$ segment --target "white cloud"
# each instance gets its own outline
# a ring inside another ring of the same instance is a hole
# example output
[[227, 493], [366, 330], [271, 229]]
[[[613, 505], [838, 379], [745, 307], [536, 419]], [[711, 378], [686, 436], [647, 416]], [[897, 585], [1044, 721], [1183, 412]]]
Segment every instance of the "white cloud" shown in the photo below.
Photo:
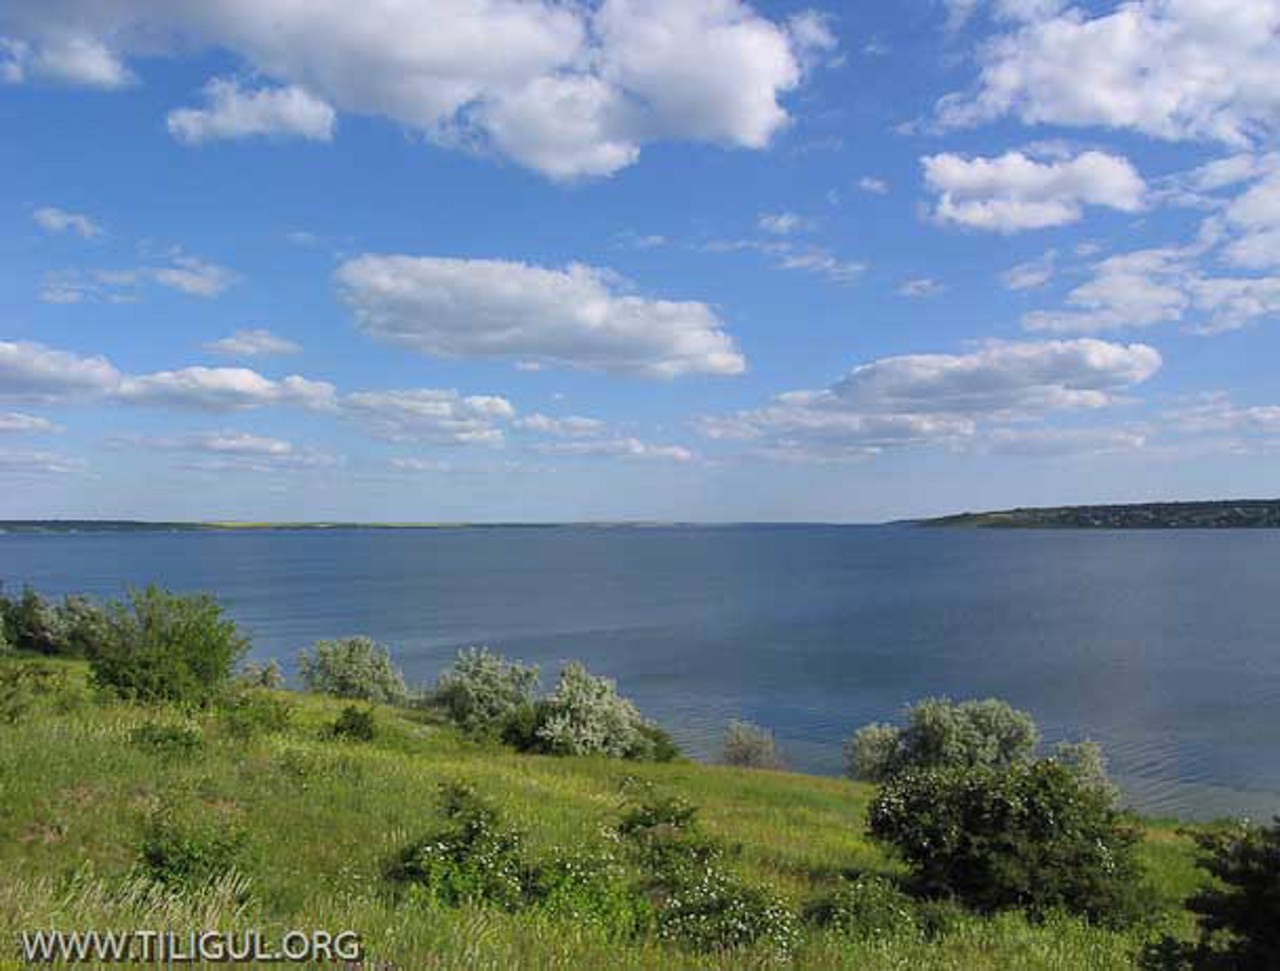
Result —
[[1212, 392], [1203, 395], [1171, 411], [1166, 417], [1172, 426], [1182, 431], [1192, 433], [1229, 433], [1251, 435], [1280, 436], [1280, 405], [1265, 405], [1243, 406], [1235, 404], [1227, 394], [1219, 392]]
[[898, 295], [910, 298], [925, 298], [939, 295], [947, 290], [946, 286], [939, 281], [926, 277], [907, 279], [897, 290]]
[[33, 211], [33, 219], [45, 232], [56, 233], [72, 232], [84, 239], [91, 239], [102, 235], [103, 231], [101, 226], [89, 217], [83, 214], [70, 212], [54, 207], [43, 207]]
[[575, 264], [561, 271], [506, 261], [365, 255], [342, 264], [335, 275], [344, 298], [352, 308], [361, 329], [375, 338], [410, 347], [425, 354], [445, 357], [511, 359], [539, 364], [667, 378], [693, 374], [739, 374], [746, 364], [715, 312], [703, 302], [648, 299], [622, 292], [618, 278], [609, 271]]
[[1101, 455], [1136, 451], [1147, 446], [1148, 435], [1141, 429], [1070, 429], [1054, 428], [1022, 429], [1002, 428], [996, 429], [985, 435], [978, 446], [984, 450], [1000, 454], [1036, 457], [1071, 455]]
[[343, 413], [366, 424], [375, 436], [393, 442], [423, 442], [450, 445], [501, 445], [505, 439], [504, 426], [515, 417], [515, 409], [506, 399], [496, 396], [462, 396], [455, 390], [415, 389], [352, 393], [347, 395], [340, 401]]
[[296, 343], [273, 333], [266, 329], [238, 329], [231, 336], [204, 344], [206, 350], [216, 353], [231, 356], [258, 356], [294, 354], [301, 351], [301, 347]]
[[226, 290], [236, 279], [235, 273], [226, 267], [204, 261], [198, 258], [179, 253], [172, 256], [170, 264], [152, 270], [151, 274], [155, 281], [164, 286], [181, 291], [190, 295], [208, 298], [216, 296]]
[[1040, 257], [1016, 265], [1001, 273], [1000, 278], [1006, 289], [1017, 291], [1039, 288], [1048, 283], [1054, 275], [1057, 255], [1055, 250], [1049, 250]]
[[32, 342], [0, 341], [0, 398], [20, 401], [51, 402], [77, 398], [94, 398], [112, 392], [119, 383], [121, 375], [109, 361], [101, 356], [85, 357]]
[[126, 403], [190, 408], [214, 411], [229, 411], [277, 405], [294, 405], [323, 411], [334, 406], [335, 392], [333, 385], [292, 375], [277, 381], [245, 368], [210, 368], [197, 366], [122, 379], [114, 392], [115, 398]]
[[177, 436], [121, 436], [110, 440], [109, 444], [152, 451], [170, 451], [205, 455], [213, 458], [187, 463], [183, 467], [201, 471], [252, 471], [259, 472], [301, 470], [329, 467], [338, 463], [338, 459], [327, 453], [308, 448], [302, 448], [287, 440], [231, 430], [218, 430], [191, 433]]
[[1280, 0], [1131, 0], [1095, 17], [1081, 7], [1030, 9], [1029, 21], [985, 43], [979, 53], [981, 72], [974, 92], [946, 96], [939, 104], [939, 117], [945, 125], [966, 125], [1011, 114], [1027, 124], [1098, 126], [1132, 130], [1163, 139], [1210, 139], [1239, 145], [1274, 134], [1280, 114]]
[[[55, 29], [39, 43], [35, 45], [22, 40], [0, 36], [0, 80], [14, 84], [32, 80], [49, 81], [105, 89], [118, 89], [133, 83], [133, 76], [120, 59], [98, 39], [69, 35]], [[0, 27], [4, 16], [0, 13]]]
[[583, 416], [552, 417], [539, 413], [532, 413], [515, 420], [514, 426], [522, 430], [562, 437], [583, 437], [597, 434], [604, 430], [606, 423], [600, 420]]
[[679, 463], [689, 463], [697, 457], [691, 450], [682, 446], [649, 443], [633, 437], [624, 438], [547, 443], [536, 445], [534, 449], [545, 454], [583, 456], [596, 456], [617, 457], [629, 459], [668, 461]]
[[765, 455], [794, 459], [839, 459], [873, 454], [885, 449], [928, 444], [959, 444], [972, 441], [986, 422], [1030, 421], [1051, 411], [1101, 408], [1118, 402], [1125, 391], [1151, 378], [1162, 365], [1157, 350], [1142, 344], [1125, 345], [1088, 340], [994, 343], [963, 355], [926, 354], [884, 358], [858, 367], [827, 389], [785, 392], [764, 408], [702, 418], [698, 424], [705, 435], [717, 439], [759, 442]]
[[757, 252], [768, 257], [776, 269], [808, 273], [823, 277], [838, 285], [847, 286], [857, 281], [867, 269], [867, 264], [840, 258], [823, 247], [782, 239], [759, 239], [715, 240], [701, 245], [701, 250], [712, 253]]
[[783, 212], [761, 214], [758, 219], [758, 228], [764, 232], [776, 235], [788, 235], [807, 228], [809, 222], [794, 212]]
[[969, 158], [949, 153], [922, 158], [926, 184], [938, 197], [934, 212], [935, 219], [977, 229], [1005, 233], [1065, 225], [1080, 220], [1086, 205], [1103, 206], [1130, 213], [1142, 209], [1146, 185], [1127, 159], [1095, 151], [1087, 151], [1069, 159], [1038, 161], [1021, 152], [1014, 151], [995, 158]]
[[0, 434], [27, 433], [54, 433], [63, 431], [62, 427], [45, 418], [18, 412], [0, 412]]
[[361, 5], [328, 0], [301, 5], [291, 0], [228, 0], [215, 4], [129, 0], [87, 6], [71, 0], [17, 0], [0, 13], [0, 29], [11, 33], [4, 74], [19, 82], [68, 46], [79, 46], [81, 67], [60, 72], [67, 79], [112, 86], [128, 79], [121, 58], [211, 47], [229, 49], [281, 89], [247, 94], [235, 92], [206, 112], [178, 111], [171, 117], [179, 133], [242, 134], [286, 127], [314, 138], [330, 131], [323, 107], [388, 118], [438, 143], [488, 147], [554, 178], [609, 174], [634, 162], [646, 143], [674, 139], [761, 149], [790, 121], [782, 101], [836, 43], [823, 18], [808, 11], [779, 24], [739, 0], [606, 0], [596, 5], [506, 0], [436, 0], [430, 3], [371, 0]]
[[207, 107], [198, 109], [186, 108], [170, 111], [167, 120], [168, 131], [179, 141], [194, 145], [208, 141], [256, 136], [292, 136], [315, 141], [328, 141], [332, 139], [337, 116], [333, 108], [301, 87], [293, 86], [244, 90], [235, 78], [214, 78], [207, 83], [204, 90]]
[[884, 179], [873, 177], [863, 177], [858, 180], [857, 186], [861, 190], [870, 194], [881, 195], [886, 195], [889, 191], [889, 184]]
[[85, 464], [81, 459], [48, 452], [16, 451], [0, 450], [0, 475], [7, 477], [18, 475], [72, 474], [83, 470]]

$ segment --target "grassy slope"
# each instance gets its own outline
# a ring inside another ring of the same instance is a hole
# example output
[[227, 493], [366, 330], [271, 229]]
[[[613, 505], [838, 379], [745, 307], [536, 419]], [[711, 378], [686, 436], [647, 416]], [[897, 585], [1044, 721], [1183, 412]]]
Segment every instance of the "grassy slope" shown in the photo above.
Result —
[[[743, 848], [737, 862], [745, 877], [769, 884], [798, 906], [849, 867], [892, 872], [894, 864], [862, 835], [870, 788], [835, 779], [690, 764], [640, 765], [615, 761], [524, 756], [464, 741], [450, 730], [392, 710], [378, 711], [381, 739], [366, 745], [321, 740], [320, 733], [344, 705], [333, 699], [289, 694], [298, 709], [290, 731], [245, 742], [229, 737], [215, 716], [205, 718], [206, 749], [196, 758], [166, 757], [129, 744], [128, 731], [149, 719], [174, 715], [84, 701], [68, 710], [40, 709], [16, 725], [0, 725], [0, 932], [11, 941], [22, 928], [223, 927], [356, 929], [363, 934], [371, 957], [406, 968], [742, 968], [771, 965], [767, 954], [697, 956], [649, 944], [613, 944], [569, 920], [533, 919], [483, 910], [427, 911], [391, 905], [378, 874], [395, 849], [434, 825], [431, 810], [436, 785], [448, 779], [471, 779], [526, 831], [532, 848], [601, 845], [620, 804], [619, 787], [628, 775], [646, 779], [700, 804], [706, 830]], [[933, 944], [900, 937], [860, 943], [811, 932], [792, 960], [795, 967], [879, 969], [1101, 969], [1130, 967], [1137, 938], [1094, 929], [1068, 919], [1033, 928], [1014, 915], [992, 920], [975, 919]], [[193, 805], [241, 824], [251, 833], [246, 873], [250, 903], [236, 904], [233, 886], [185, 898], [160, 895], [129, 879], [144, 817], [160, 802]], [[1170, 825], [1152, 824], [1143, 853], [1165, 899], [1178, 900], [1196, 883], [1187, 843]], [[1186, 914], [1174, 913], [1171, 926], [1186, 928]]]

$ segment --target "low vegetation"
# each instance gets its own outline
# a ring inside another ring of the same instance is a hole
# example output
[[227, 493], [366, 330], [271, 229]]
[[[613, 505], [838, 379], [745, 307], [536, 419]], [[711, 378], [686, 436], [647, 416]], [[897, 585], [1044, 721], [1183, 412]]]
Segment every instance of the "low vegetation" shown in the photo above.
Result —
[[773, 733], [767, 729], [747, 721], [733, 720], [727, 727], [721, 750], [721, 760], [724, 764], [738, 767], [777, 770], [786, 766], [778, 750]]
[[[879, 784], [759, 771], [776, 757], [767, 730], [737, 727], [738, 766], [704, 766], [674, 758], [671, 743], [608, 681], [570, 664], [547, 694], [538, 694], [537, 672], [487, 651], [467, 651], [431, 692], [415, 697], [386, 654], [370, 642], [310, 652], [311, 692], [293, 693], [266, 686], [258, 671], [233, 675], [244, 641], [208, 601], [156, 592], [94, 609], [108, 632], [123, 612], [140, 644], [118, 655], [144, 659], [121, 691], [94, 660], [100, 648], [46, 640], [0, 657], [0, 868], [0, 935], [35, 927], [322, 928], [359, 931], [371, 960], [406, 968], [644, 968], [1071, 969], [1276, 967], [1277, 828], [1185, 831], [1124, 816], [1087, 750], [1037, 755], [1034, 723], [996, 704], [932, 703], [903, 728], [877, 729], [893, 768], [877, 768]], [[220, 663], [198, 679], [183, 659], [208, 642], [223, 646]], [[178, 658], [161, 666], [152, 657], [163, 642]], [[5, 634], [11, 640], [10, 601], [2, 602]]]

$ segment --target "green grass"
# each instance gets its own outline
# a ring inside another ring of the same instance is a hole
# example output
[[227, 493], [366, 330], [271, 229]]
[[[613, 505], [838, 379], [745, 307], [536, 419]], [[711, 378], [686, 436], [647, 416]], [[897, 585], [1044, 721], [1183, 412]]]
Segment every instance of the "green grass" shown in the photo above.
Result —
[[[653, 941], [611, 942], [599, 931], [562, 919], [477, 909], [428, 909], [395, 902], [381, 872], [395, 850], [432, 829], [435, 789], [446, 780], [470, 780], [526, 833], [531, 852], [605, 847], [628, 778], [642, 779], [700, 805], [704, 830], [740, 850], [730, 858], [743, 879], [768, 885], [797, 909], [851, 869], [895, 874], [897, 867], [863, 832], [872, 788], [837, 779], [681, 763], [654, 765], [601, 759], [530, 756], [475, 743], [412, 712], [377, 709], [378, 739], [365, 745], [323, 737], [346, 701], [281, 692], [296, 708], [289, 730], [245, 740], [234, 736], [216, 711], [191, 716], [203, 732], [204, 747], [194, 758], [131, 742], [131, 732], [150, 721], [184, 721], [179, 712], [103, 703], [90, 695], [83, 666], [64, 661], [76, 688], [66, 696], [43, 699], [16, 723], [0, 725], [0, 930], [11, 948], [22, 929], [188, 928], [357, 930], [371, 958], [406, 969], [561, 968], [653, 969], [774, 967], [977, 971], [1014, 968], [1029, 971], [1129, 968], [1148, 931], [1118, 934], [1063, 917], [1035, 926], [1014, 913], [993, 919], [967, 918], [934, 942], [903, 935], [863, 943], [808, 929], [799, 950], [783, 961], [763, 951], [710, 956], [687, 953]], [[160, 806], [230, 822], [249, 835], [239, 875], [196, 891], [164, 891], [137, 876], [142, 826]], [[1142, 858], [1166, 905], [1159, 927], [1187, 935], [1192, 923], [1178, 903], [1198, 882], [1190, 844], [1173, 823], [1149, 824]]]

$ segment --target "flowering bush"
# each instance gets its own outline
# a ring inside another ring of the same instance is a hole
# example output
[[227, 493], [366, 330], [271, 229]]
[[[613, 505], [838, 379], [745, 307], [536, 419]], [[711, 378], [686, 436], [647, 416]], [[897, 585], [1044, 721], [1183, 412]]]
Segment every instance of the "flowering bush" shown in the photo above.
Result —
[[775, 740], [772, 732], [750, 722], [735, 720], [728, 725], [722, 747], [722, 761], [726, 764], [739, 767], [765, 769], [780, 769], [785, 764], [777, 750]]
[[629, 700], [620, 696], [612, 679], [591, 675], [582, 664], [574, 662], [564, 668], [554, 691], [539, 706], [539, 726], [535, 733], [550, 753], [567, 755], [602, 754], [615, 757], [632, 757], [645, 746], [642, 731], [645, 722], [636, 706]]
[[534, 694], [539, 680], [539, 668], [509, 661], [485, 647], [460, 650], [451, 669], [440, 675], [433, 700], [463, 730], [476, 735], [501, 736], [510, 732], [521, 718], [528, 720], [532, 718]]
[[314, 654], [302, 651], [299, 656], [299, 672], [309, 691], [376, 703], [401, 704], [406, 700], [407, 692], [403, 675], [393, 663], [387, 650], [367, 637], [358, 636], [341, 639], [318, 641], [314, 646]]

